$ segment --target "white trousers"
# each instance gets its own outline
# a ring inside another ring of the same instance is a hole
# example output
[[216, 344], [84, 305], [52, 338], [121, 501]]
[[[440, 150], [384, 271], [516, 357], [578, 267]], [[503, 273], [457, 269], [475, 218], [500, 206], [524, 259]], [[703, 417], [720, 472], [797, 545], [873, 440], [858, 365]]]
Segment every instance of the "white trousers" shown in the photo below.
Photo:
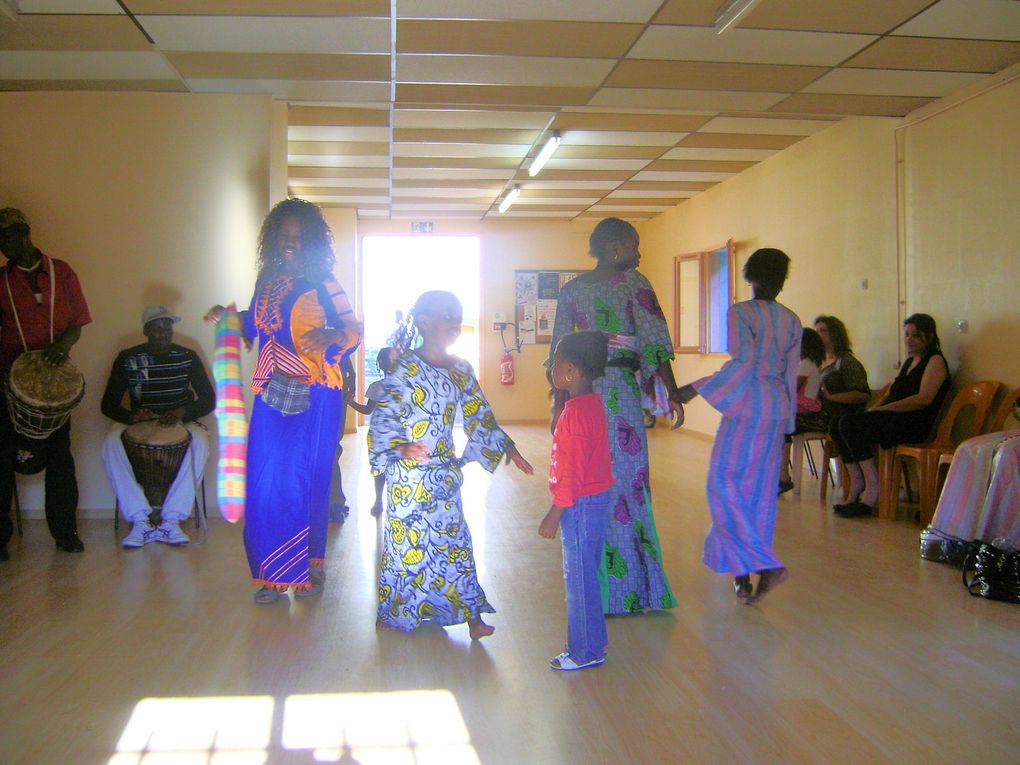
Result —
[[[142, 488], [137, 480], [124, 448], [121, 435], [128, 426], [115, 422], [104, 442], [102, 456], [108, 478], [118, 500], [121, 512], [126, 520], [133, 523], [146, 520], [152, 510]], [[195, 490], [202, 478], [209, 453], [207, 430], [194, 423], [184, 423], [192, 437], [191, 443], [178, 471], [165, 497], [162, 514], [164, 520], [184, 521], [190, 517], [195, 497]]]

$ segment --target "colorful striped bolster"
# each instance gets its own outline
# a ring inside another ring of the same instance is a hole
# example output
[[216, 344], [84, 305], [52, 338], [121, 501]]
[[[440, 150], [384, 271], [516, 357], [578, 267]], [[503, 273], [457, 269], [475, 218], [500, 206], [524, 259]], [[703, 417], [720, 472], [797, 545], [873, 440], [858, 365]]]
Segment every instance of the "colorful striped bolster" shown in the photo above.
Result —
[[217, 475], [217, 493], [220, 512], [227, 522], [235, 523], [243, 517], [246, 491], [246, 442], [248, 429], [241, 377], [241, 321], [235, 305], [231, 304], [217, 323], [215, 329], [215, 347], [213, 367], [217, 398], [216, 414], [219, 432], [219, 457]]

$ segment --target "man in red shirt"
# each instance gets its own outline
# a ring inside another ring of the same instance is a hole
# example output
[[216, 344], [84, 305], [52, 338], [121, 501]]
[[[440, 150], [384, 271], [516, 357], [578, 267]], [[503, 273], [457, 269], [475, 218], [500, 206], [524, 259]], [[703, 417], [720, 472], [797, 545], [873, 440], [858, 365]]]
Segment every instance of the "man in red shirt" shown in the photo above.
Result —
[[[81, 327], [92, 321], [75, 272], [65, 262], [47, 257], [32, 244], [28, 220], [21, 211], [13, 208], [0, 209], [0, 250], [9, 262], [0, 271], [0, 375], [6, 378], [15, 359], [26, 350], [43, 350], [48, 364], [58, 365], [67, 361], [70, 349], [80, 339]], [[47, 523], [59, 549], [65, 552], [82, 552], [84, 547], [77, 534], [76, 514], [78, 494], [74, 460], [70, 448], [70, 425], [70, 420], [42, 441], [46, 459], [45, 508]], [[15, 432], [7, 408], [0, 405], [0, 561], [9, 559], [6, 547], [13, 533], [10, 515], [14, 486], [17, 444], [21, 437]]]

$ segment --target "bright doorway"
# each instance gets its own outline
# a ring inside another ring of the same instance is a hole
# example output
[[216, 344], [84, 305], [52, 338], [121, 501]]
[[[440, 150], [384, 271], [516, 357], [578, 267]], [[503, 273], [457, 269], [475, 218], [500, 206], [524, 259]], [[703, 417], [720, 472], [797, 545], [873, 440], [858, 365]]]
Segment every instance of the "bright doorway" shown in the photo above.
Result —
[[387, 345], [397, 325], [397, 316], [405, 316], [419, 295], [428, 290], [445, 290], [456, 294], [463, 306], [463, 332], [451, 352], [468, 361], [477, 372], [479, 363], [480, 289], [480, 242], [478, 237], [366, 236], [362, 240], [362, 304], [364, 308], [364, 372], [361, 391], [381, 376], [376, 363], [378, 351]]

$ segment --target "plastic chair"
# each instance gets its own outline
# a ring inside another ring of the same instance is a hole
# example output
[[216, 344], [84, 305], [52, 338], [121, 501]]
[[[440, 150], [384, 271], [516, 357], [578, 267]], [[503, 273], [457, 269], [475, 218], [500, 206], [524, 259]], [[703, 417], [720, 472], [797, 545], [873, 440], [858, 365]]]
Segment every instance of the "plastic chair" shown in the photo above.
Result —
[[843, 491], [842, 499], [845, 503], [849, 498], [849, 479], [846, 467], [836, 453], [835, 445], [830, 435], [826, 434], [822, 442], [821, 479], [820, 496], [821, 502], [826, 503], [829, 481], [831, 480], [834, 489], [836, 485], [836, 472], [831, 470], [831, 462], [834, 458], [837, 463], [837, 468], [839, 475], [839, 483]]
[[[970, 384], [961, 389], [953, 399], [948, 411], [938, 422], [935, 437], [926, 444], [902, 444], [888, 450], [889, 455], [880, 455], [885, 461], [880, 470], [886, 497], [884, 514], [880, 512], [881, 517], [895, 518], [898, 508], [898, 487], [902, 477], [904, 464], [909, 459], [918, 463], [921, 526], [926, 528], [934, 514], [937, 495], [937, 477], [940, 457], [944, 454], [952, 455], [959, 443], [981, 431], [995, 396], [1001, 386], [998, 382], [985, 381]], [[955, 440], [953, 432], [962, 412], [968, 408], [973, 408], [973, 417], [968, 430]], [[888, 473], [888, 484], [884, 480]]]
[[[988, 422], [988, 426], [982, 431], [982, 435], [1002, 431], [1016, 404], [1020, 399], [1020, 387], [1009, 392], [1004, 396], [995, 412]], [[940, 454], [937, 469], [937, 478], [936, 501], [941, 494], [947, 472], [953, 458], [954, 452]]]

